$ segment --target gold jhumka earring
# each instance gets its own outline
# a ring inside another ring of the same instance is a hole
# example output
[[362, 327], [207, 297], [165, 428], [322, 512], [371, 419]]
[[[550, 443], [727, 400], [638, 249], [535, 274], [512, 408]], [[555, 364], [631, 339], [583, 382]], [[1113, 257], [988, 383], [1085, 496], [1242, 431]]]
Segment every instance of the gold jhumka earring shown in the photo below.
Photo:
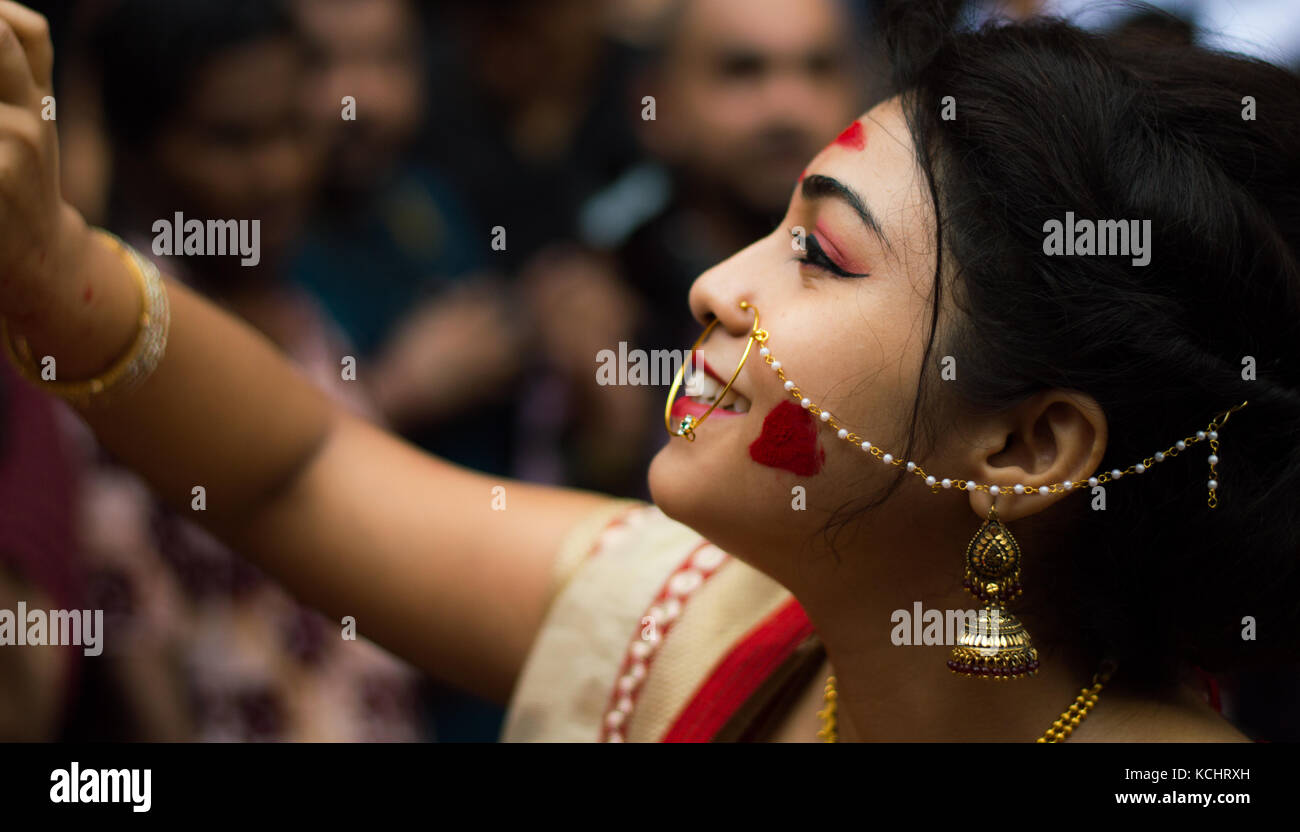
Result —
[[948, 662], [948, 668], [962, 675], [1008, 678], [1036, 675], [1039, 666], [1038, 655], [1021, 622], [1005, 609], [1005, 604], [1022, 595], [1020, 573], [1022, 556], [1018, 542], [998, 517], [995, 496], [988, 517], [966, 547], [963, 587], [982, 602], [974, 627], [964, 628]]

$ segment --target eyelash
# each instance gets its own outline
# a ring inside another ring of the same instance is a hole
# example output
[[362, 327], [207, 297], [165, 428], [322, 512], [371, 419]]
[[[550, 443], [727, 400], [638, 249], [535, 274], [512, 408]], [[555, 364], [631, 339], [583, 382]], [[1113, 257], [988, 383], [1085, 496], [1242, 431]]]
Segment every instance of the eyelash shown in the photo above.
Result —
[[828, 272], [842, 278], [860, 278], [867, 277], [871, 273], [854, 273], [846, 271], [828, 257], [814, 235], [808, 235], [805, 239], [806, 256], [794, 258], [799, 262]]

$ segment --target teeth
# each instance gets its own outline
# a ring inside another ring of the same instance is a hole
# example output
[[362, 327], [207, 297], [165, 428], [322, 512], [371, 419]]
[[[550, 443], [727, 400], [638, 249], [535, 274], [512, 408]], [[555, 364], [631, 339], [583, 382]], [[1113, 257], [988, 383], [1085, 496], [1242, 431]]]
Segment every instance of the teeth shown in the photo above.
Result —
[[691, 369], [686, 382], [686, 392], [688, 396], [710, 404], [714, 401], [724, 386], [703, 372]]
[[[705, 404], [712, 405], [722, 391], [725, 385], [703, 372], [689, 367], [685, 384], [686, 393], [689, 397]], [[720, 409], [741, 413], [749, 412], [750, 404], [749, 400], [737, 393], [734, 388], [728, 392], [719, 406]]]
[[744, 397], [734, 393], [734, 391], [728, 395], [729, 402], [722, 407], [740, 413], [748, 412], [750, 408], [750, 401]]

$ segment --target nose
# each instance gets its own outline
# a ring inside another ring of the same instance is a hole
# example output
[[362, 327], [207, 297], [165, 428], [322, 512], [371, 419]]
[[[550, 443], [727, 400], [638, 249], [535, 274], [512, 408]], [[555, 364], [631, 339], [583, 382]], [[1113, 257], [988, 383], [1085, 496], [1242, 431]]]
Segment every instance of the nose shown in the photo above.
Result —
[[745, 263], [753, 254], [756, 243], [700, 275], [692, 285], [689, 295], [689, 305], [693, 316], [704, 326], [718, 318], [718, 326], [734, 336], [743, 337], [749, 333], [753, 323], [754, 312], [748, 308], [742, 308], [741, 303], [758, 305], [751, 284], [755, 271], [745, 267]]
[[771, 120], [798, 127], [815, 123], [816, 109], [818, 105], [818, 90], [800, 66], [786, 66], [771, 74], [763, 89], [762, 102], [765, 112], [771, 116]]
[[308, 174], [309, 169], [304, 145], [291, 136], [280, 135], [268, 141], [259, 149], [253, 168], [262, 191], [276, 198], [298, 195]]

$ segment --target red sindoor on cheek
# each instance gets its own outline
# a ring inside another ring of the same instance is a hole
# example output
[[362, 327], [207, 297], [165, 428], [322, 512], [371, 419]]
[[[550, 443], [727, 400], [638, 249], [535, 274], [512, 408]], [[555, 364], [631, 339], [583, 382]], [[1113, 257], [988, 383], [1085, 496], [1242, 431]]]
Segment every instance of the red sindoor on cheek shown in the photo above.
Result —
[[760, 436], [749, 447], [751, 458], [760, 464], [788, 471], [803, 476], [815, 475], [820, 471], [825, 459], [824, 451], [817, 443], [817, 425], [809, 412], [791, 401], [782, 401], [765, 418]]
[[854, 121], [835, 139], [834, 144], [841, 147], [851, 150], [858, 151], [865, 149], [866, 145], [866, 138], [864, 129], [860, 121]]

